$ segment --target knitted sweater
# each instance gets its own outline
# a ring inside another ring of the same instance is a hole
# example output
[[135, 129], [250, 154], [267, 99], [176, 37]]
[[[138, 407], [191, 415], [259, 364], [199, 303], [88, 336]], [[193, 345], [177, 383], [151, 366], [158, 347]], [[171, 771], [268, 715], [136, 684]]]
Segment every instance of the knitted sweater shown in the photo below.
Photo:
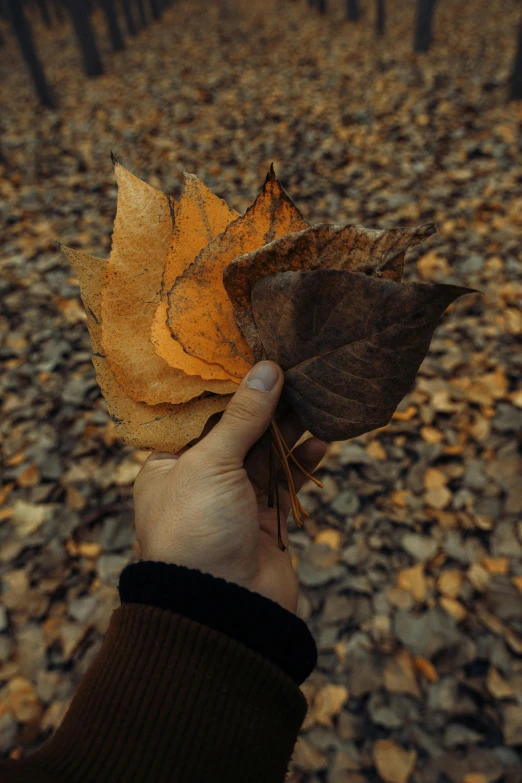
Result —
[[101, 649], [82, 680], [62, 722], [49, 740], [25, 760], [0, 760], [0, 783], [221, 783], [283, 783], [308, 706], [300, 687], [317, 665], [317, 647], [305, 622], [269, 599], [240, 586], [194, 569], [158, 562], [142, 561], [128, 565], [120, 575], [119, 590], [121, 606], [114, 610]]

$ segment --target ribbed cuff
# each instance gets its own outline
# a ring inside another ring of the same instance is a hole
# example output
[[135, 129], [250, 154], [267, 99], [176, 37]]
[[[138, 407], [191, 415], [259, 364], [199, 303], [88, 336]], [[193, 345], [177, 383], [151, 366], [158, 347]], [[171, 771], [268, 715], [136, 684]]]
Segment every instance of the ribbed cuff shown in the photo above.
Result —
[[301, 685], [310, 675], [317, 665], [317, 647], [313, 636], [304, 621], [275, 602], [242, 586], [204, 572], [178, 565], [152, 561], [142, 561], [127, 565], [120, 575], [119, 590], [121, 603], [150, 605], [174, 612], [217, 630], [238, 641], [263, 656], [282, 669], [297, 685]]
[[109, 628], [99, 653], [81, 682], [63, 722], [49, 741], [26, 761], [17, 764], [39, 767], [65, 783], [114, 783], [119, 780], [128, 783], [226, 783], [283, 783], [298, 734], [307, 710], [306, 700], [302, 692], [278, 666], [235, 640], [194, 620], [151, 606], [124, 604], [112, 613]]

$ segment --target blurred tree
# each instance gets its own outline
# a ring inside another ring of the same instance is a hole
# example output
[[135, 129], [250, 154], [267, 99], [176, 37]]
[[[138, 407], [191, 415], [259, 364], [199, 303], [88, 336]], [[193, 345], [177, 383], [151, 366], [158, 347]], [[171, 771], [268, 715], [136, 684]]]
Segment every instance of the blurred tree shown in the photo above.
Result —
[[122, 0], [122, 4], [123, 12], [125, 18], [128, 35], [135, 36], [137, 35], [137, 29], [135, 24], [133, 15], [132, 8], [131, 0]]
[[376, 0], [376, 28], [377, 34], [381, 36], [384, 35], [385, 29], [385, 0]]
[[124, 50], [125, 46], [119, 23], [116, 7], [115, 0], [101, 0], [101, 4], [106, 18], [107, 28], [113, 51], [119, 51]]
[[31, 28], [25, 14], [22, 0], [7, 0], [7, 9], [13, 29], [23, 56], [30, 72], [33, 83], [38, 94], [42, 104], [50, 108], [54, 108], [55, 104], [41, 64], [35, 49]]
[[414, 40], [414, 51], [419, 52], [428, 52], [432, 38], [432, 23], [436, 0], [417, 0], [415, 29]]
[[103, 68], [90, 18], [88, 11], [88, 7], [84, 0], [66, 0], [67, 8], [70, 14], [80, 48], [82, 52], [85, 72], [88, 77], [95, 77], [103, 74]]
[[148, 23], [147, 17], [145, 11], [144, 0], [136, 0], [136, 2], [139, 14], [141, 26], [146, 27]]
[[521, 19], [518, 32], [518, 44], [512, 73], [510, 83], [510, 87], [509, 100], [522, 100], [522, 19]]
[[353, 22], [357, 22], [360, 17], [360, 9], [358, 0], [346, 0], [346, 17], [349, 21]]
[[65, 20], [66, 17], [64, 13], [63, 0], [56, 0], [53, 4], [56, 19], [58, 24], [62, 24]]
[[159, 0], [150, 0], [150, 5], [153, 19], [157, 20], [160, 19], [161, 15], [161, 9], [160, 5]]
[[52, 27], [52, 23], [48, 5], [47, 0], [38, 0], [38, 4], [42, 20], [47, 27], [50, 28]]
[[317, 5], [319, 12], [323, 15], [327, 13], [327, 0], [318, 0]]

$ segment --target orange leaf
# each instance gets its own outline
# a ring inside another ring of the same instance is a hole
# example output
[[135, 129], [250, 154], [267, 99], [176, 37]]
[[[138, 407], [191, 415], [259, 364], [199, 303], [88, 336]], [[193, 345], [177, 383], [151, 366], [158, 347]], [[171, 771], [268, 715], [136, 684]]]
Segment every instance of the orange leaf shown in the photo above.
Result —
[[116, 162], [115, 173], [118, 184], [118, 203], [110, 258], [106, 263], [101, 306], [103, 352], [106, 356], [114, 376], [129, 397], [152, 406], [161, 403], [184, 403], [208, 391], [220, 394], [234, 392], [236, 387], [231, 381], [204, 380], [171, 367], [156, 353], [150, 340], [152, 321], [160, 300], [161, 280], [174, 225], [176, 204], [166, 195], [138, 179]]
[[374, 759], [377, 770], [382, 780], [386, 783], [407, 783], [414, 769], [417, 755], [415, 750], [408, 751], [403, 748], [392, 740], [384, 739], [380, 739], [375, 742], [374, 747]]
[[104, 272], [106, 261], [62, 246], [62, 251], [75, 271], [80, 283], [81, 297], [86, 309], [88, 326], [93, 350], [93, 360], [99, 386], [106, 401], [108, 410], [119, 434], [125, 442], [137, 448], [150, 449], [175, 453], [200, 435], [209, 417], [223, 410], [228, 402], [229, 396], [215, 395], [177, 405], [166, 403], [152, 406], [134, 400], [127, 395], [117, 381], [102, 348], [102, 330], [101, 301]]
[[168, 323], [174, 337], [189, 354], [218, 364], [233, 375], [241, 379], [253, 364], [253, 353], [236, 324], [232, 306], [223, 284], [223, 271], [230, 262], [239, 256], [257, 249], [283, 235], [304, 229], [308, 224], [283, 190], [271, 167], [264, 184], [256, 199], [247, 212], [231, 223], [228, 228], [205, 248], [190, 267], [178, 278], [168, 293]]
[[174, 231], [164, 270], [161, 298], [152, 323], [151, 339], [155, 352], [172, 367], [179, 369], [190, 375], [197, 375], [205, 379], [238, 380], [220, 367], [186, 353], [180, 343], [174, 340], [167, 322], [167, 309], [168, 305], [166, 294], [203, 249], [227, 228], [229, 223], [241, 216], [221, 199], [212, 193], [201, 180], [191, 174], [185, 173], [183, 189], [179, 206], [176, 212]]

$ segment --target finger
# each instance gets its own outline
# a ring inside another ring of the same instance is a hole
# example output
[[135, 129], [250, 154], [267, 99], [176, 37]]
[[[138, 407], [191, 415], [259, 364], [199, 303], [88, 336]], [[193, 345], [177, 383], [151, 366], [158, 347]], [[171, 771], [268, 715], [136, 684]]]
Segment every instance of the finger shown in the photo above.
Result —
[[[250, 479], [255, 485], [261, 489], [267, 489], [269, 480], [269, 450], [270, 446], [269, 435], [267, 432], [252, 448], [247, 455], [244, 464]], [[285, 417], [279, 420], [278, 424], [281, 434], [289, 448], [293, 447], [303, 434], [305, 430], [299, 419], [295, 413], [290, 411]]]
[[248, 451], [261, 437], [268, 427], [273, 416], [282, 391], [284, 379], [282, 370], [275, 362], [263, 361], [255, 365], [243, 380], [227, 406], [220, 420], [204, 440], [207, 452], [212, 451], [221, 458], [242, 466]]
[[223, 413], [219, 412], [209, 417], [199, 437], [194, 439], [177, 452], [173, 453], [161, 452], [153, 452], [146, 461], [147, 462], [165, 459], [176, 460], [204, 438], [211, 430], [219, 420], [222, 414]]

